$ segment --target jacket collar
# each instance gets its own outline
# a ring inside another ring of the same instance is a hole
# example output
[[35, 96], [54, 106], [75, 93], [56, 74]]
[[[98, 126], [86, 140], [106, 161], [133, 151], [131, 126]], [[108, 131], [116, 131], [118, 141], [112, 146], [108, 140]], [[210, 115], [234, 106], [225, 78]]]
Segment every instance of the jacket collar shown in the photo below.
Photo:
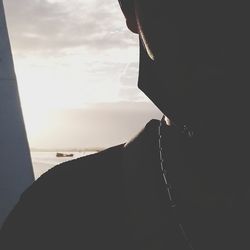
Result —
[[[151, 120], [134, 138], [124, 145], [123, 152], [123, 159], [122, 163], [123, 179], [126, 203], [127, 204], [131, 221], [133, 237], [140, 246], [131, 249], [141, 249], [146, 250], [150, 249], [157, 250], [164, 249], [166, 245], [172, 249], [186, 249], [186, 243], [177, 227], [177, 221], [170, 215], [172, 211], [168, 203], [167, 194], [160, 167], [159, 142], [158, 130], [160, 122], [159, 120]], [[174, 144], [176, 140], [178, 145], [183, 145], [186, 139], [182, 140], [183, 137], [176, 134], [173, 130], [168, 128], [166, 139], [170, 150], [175, 147]], [[184, 168], [181, 169], [185, 178]], [[171, 153], [168, 149], [168, 159]], [[199, 244], [204, 245], [202, 239]], [[175, 158], [175, 161], [179, 159]]]
[[[171, 223], [166, 216], [168, 208], [170, 209], [167, 198], [165, 187], [162, 176], [160, 166], [158, 129], [160, 122], [159, 120], [151, 120], [137, 135], [124, 146], [123, 161], [123, 178], [125, 190], [125, 197], [127, 201], [129, 211], [131, 220], [133, 235], [137, 241], [147, 245], [152, 244], [166, 244], [163, 242], [167, 229]], [[154, 247], [149, 249], [158, 249], [160, 248], [154, 245]], [[145, 245], [142, 249], [148, 249]]]

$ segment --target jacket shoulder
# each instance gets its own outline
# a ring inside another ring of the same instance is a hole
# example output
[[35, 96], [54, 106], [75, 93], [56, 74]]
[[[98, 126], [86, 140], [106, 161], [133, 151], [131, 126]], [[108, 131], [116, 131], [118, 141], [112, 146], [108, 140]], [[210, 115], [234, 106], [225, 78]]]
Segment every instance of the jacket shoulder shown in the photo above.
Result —
[[40, 177], [24, 192], [23, 196], [31, 195], [34, 191], [37, 194], [37, 192], [44, 192], [48, 191], [50, 193], [54, 191], [62, 192], [62, 190], [74, 188], [77, 184], [85, 186], [94, 178], [98, 178], [101, 175], [106, 178], [109, 177], [115, 177], [117, 171], [119, 171], [119, 168], [122, 157], [123, 148], [124, 144], [118, 145], [93, 154], [89, 155], [57, 165], [45, 173]]
[[[116, 232], [112, 229], [120, 226], [119, 221], [121, 221], [123, 204], [121, 192], [121, 167], [123, 148], [122, 144], [97, 153], [58, 165], [44, 174], [27, 189], [23, 194], [20, 200], [7, 219], [0, 233], [0, 246], [11, 243], [16, 246], [17, 242], [21, 244], [21, 249], [33, 249], [33, 246], [38, 242], [43, 246], [53, 245], [65, 247], [68, 243], [72, 247], [79, 245], [87, 249], [100, 249], [99, 242], [93, 242], [93, 237], [97, 235], [99, 239], [103, 234], [103, 241], [112, 242], [111, 236]], [[43, 241], [38, 237], [43, 236]], [[90, 248], [93, 244], [97, 247]]]

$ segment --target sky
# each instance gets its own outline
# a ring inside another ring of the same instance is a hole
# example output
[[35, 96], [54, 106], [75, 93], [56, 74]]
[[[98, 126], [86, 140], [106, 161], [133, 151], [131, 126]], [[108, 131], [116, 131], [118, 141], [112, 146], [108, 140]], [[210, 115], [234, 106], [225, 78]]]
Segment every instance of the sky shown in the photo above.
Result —
[[69, 1], [63, 0], [4, 0], [7, 21], [21, 100], [29, 142], [32, 148], [68, 148], [107, 147], [127, 141], [143, 128], [150, 119], [155, 118], [159, 119], [161, 115], [159, 111], [137, 87], [138, 67], [138, 36], [129, 32], [126, 27], [124, 18], [119, 8], [118, 0], [73, 0]]

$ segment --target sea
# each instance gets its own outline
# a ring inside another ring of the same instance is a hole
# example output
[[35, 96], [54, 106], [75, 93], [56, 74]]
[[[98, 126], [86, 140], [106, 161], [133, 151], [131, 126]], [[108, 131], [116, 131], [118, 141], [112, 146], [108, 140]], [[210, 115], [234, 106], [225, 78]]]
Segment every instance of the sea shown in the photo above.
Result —
[[61, 153], [68, 154], [73, 154], [73, 157], [58, 157], [56, 156], [57, 152], [31, 152], [31, 156], [32, 160], [35, 179], [38, 179], [39, 177], [50, 169], [57, 165], [61, 163], [75, 159], [88, 155], [95, 153], [97, 152], [95, 151], [88, 152], [90, 151], [86, 152], [63, 152]]

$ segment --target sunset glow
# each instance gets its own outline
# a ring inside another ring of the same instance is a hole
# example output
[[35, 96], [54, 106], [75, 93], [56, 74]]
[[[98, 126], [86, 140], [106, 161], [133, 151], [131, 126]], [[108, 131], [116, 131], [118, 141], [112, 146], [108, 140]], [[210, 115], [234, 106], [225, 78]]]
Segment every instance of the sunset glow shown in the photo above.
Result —
[[[19, 89], [29, 140], [32, 146], [45, 146], [39, 138], [47, 137], [53, 125], [51, 114], [55, 110], [90, 110], [93, 105], [100, 103], [111, 103], [132, 102], [148, 102], [147, 98], [137, 89], [138, 65], [138, 37], [127, 30], [124, 18], [116, 0], [101, 1], [97, 0], [75, 0], [70, 1], [57, 0], [43, 1], [25, 0], [25, 4], [19, 0], [9, 0], [4, 2], [12, 47]], [[64, 127], [59, 125], [58, 130], [64, 133]], [[48, 146], [52, 145], [48, 138]]]

